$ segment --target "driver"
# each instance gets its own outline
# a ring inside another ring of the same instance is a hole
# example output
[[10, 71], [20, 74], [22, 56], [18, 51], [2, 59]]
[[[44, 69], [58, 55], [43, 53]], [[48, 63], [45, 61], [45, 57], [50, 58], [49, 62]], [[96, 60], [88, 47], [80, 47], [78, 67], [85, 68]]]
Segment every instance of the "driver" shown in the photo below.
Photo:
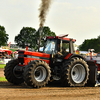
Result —
[[58, 45], [58, 53], [59, 55], [63, 55], [66, 54], [66, 49], [67, 49], [65, 45], [63, 43], [61, 51], [59, 48], [60, 48], [60, 45]]

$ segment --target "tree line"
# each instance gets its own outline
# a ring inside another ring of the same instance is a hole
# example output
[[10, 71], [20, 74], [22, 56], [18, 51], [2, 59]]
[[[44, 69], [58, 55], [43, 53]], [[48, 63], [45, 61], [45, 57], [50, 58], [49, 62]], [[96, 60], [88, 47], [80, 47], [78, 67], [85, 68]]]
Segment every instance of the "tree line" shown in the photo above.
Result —
[[[24, 48], [27, 46], [25, 45], [29, 45], [30, 48], [34, 48], [36, 50], [38, 47], [39, 34], [39, 30], [34, 29], [36, 28], [28, 27], [23, 27], [20, 31], [18, 35], [16, 36], [15, 36], [14, 40], [17, 45], [18, 46]], [[98, 38], [90, 39], [85, 39], [83, 43], [80, 45], [79, 46], [79, 50], [82, 51], [88, 51], [88, 49], [94, 49], [96, 53], [97, 52], [100, 52], [100, 36], [96, 37]], [[4, 26], [0, 26], [0, 46], [4, 45], [3, 46], [7, 45], [7, 42], [9, 38], [9, 35], [7, 34], [6, 33], [5, 27]], [[42, 40], [43, 39], [47, 37], [45, 36], [55, 36], [56, 34], [50, 30], [50, 28], [45, 26], [44, 28], [43, 26], [43, 30], [41, 36], [41, 42], [40, 46], [42, 47], [44, 44], [44, 40]]]
[[96, 37], [98, 38], [88, 39], [84, 40], [84, 42], [80, 45], [79, 46], [79, 50], [82, 51], [87, 51], [89, 49], [94, 49], [96, 53], [97, 51], [97, 53], [100, 52], [100, 36]]
[[[37, 31], [35, 28], [29, 27], [23, 27], [20, 31], [18, 35], [16, 36], [15, 36], [14, 40], [17, 45], [18, 46], [22, 48], [25, 48], [27, 44], [29, 47], [30, 48], [34, 48], [36, 51], [38, 49], [39, 35], [39, 28]], [[41, 39], [42, 37], [40, 46], [41, 48], [44, 44], [44, 40], [46, 37], [47, 36], [56, 36], [56, 34], [49, 29], [51, 28], [44, 26], [46, 27], [43, 27], [41, 35]], [[4, 26], [0, 26], [0, 46], [2, 46], [3, 44], [3, 46], [7, 45], [7, 42], [9, 38], [9, 35], [7, 34], [6, 33]]]

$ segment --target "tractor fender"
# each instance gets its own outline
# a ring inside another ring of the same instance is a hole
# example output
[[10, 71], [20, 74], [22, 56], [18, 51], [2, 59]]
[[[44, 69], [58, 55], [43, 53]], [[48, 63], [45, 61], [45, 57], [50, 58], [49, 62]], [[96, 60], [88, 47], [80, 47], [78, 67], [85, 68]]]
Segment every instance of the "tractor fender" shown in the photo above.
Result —
[[76, 57], [81, 58], [85, 60], [86, 59], [82, 56], [77, 54], [73, 54], [69, 53], [64, 59], [68, 59], [75, 58]]

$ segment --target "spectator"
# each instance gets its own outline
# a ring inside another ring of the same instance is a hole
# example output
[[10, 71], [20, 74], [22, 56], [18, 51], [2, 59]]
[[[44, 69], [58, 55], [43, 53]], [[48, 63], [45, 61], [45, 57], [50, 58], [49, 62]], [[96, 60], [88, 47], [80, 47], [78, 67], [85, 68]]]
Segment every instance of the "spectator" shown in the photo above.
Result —
[[0, 52], [0, 58], [2, 58], [2, 52]]
[[9, 55], [8, 52], [5, 52], [5, 55], [6, 59], [9, 59]]
[[98, 52], [97, 56], [100, 56], [100, 52]]

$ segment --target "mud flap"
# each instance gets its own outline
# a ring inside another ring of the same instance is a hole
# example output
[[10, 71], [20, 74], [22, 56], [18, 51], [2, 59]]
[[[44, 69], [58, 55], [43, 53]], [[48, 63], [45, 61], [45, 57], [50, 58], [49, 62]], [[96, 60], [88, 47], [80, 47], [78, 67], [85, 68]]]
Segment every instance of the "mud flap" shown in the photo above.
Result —
[[87, 61], [87, 63], [89, 67], [89, 78], [87, 82], [86, 86], [95, 86], [97, 78], [97, 67], [94, 61]]

